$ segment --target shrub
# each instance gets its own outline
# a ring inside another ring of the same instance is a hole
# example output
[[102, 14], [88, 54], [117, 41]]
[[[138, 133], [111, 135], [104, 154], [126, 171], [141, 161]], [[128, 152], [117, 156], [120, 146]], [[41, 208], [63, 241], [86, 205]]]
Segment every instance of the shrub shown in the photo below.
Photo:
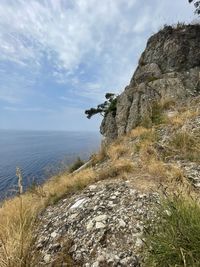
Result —
[[70, 166], [69, 167], [69, 172], [71, 173], [80, 168], [85, 162], [80, 159], [80, 157], [78, 157], [74, 163]]
[[89, 110], [85, 110], [85, 114], [86, 114], [88, 119], [89, 119], [93, 116], [100, 113], [102, 116], [106, 116], [109, 112], [112, 112], [114, 116], [115, 114], [116, 116], [117, 100], [117, 96], [115, 94], [111, 93], [106, 93], [105, 97], [107, 100], [103, 103], [99, 104], [96, 108], [90, 108]]
[[158, 208], [157, 215], [157, 219], [152, 222], [147, 224], [145, 234], [145, 240], [148, 250], [146, 257], [146, 266], [170, 267], [174, 266], [179, 267], [195, 267], [200, 266], [200, 218], [200, 206], [198, 202], [190, 197], [182, 196], [176, 196], [168, 197], [162, 201], [161, 205]]

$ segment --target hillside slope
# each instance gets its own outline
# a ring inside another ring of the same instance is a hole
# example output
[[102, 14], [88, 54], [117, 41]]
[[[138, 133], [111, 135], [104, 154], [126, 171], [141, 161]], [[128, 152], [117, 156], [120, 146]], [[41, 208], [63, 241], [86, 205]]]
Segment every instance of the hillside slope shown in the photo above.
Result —
[[[199, 225], [200, 215], [199, 197], [200, 179], [200, 99], [199, 91], [200, 74], [200, 25], [183, 26], [175, 28], [166, 27], [148, 40], [146, 49], [142, 55], [137, 69], [132, 78], [130, 84], [117, 99], [116, 111], [107, 113], [100, 128], [106, 139], [99, 153], [91, 156], [91, 160], [83, 167], [72, 173], [63, 173], [49, 180], [43, 185], [31, 189], [26, 193], [4, 202], [0, 210], [0, 267], [37, 266], [83, 266], [87, 267], [110, 266], [143, 266], [148, 267], [158, 266], [163, 267], [174, 266], [195, 267], [200, 266], [200, 229]], [[161, 203], [170, 196], [182, 196], [181, 201], [174, 202], [170, 200], [167, 207]]]
[[146, 248], [144, 243], [143, 230], [147, 219], [154, 219], [156, 207], [164, 188], [169, 192], [189, 191], [198, 196], [198, 191], [200, 187], [200, 112], [199, 108], [200, 98], [196, 97], [183, 106], [175, 107], [173, 103], [159, 110], [156, 118], [162, 120], [153, 124], [151, 128], [137, 127], [128, 134], [118, 139], [93, 158], [90, 167], [94, 173], [96, 182], [85, 189], [68, 198], [63, 199], [53, 206], [49, 207], [40, 217], [41, 221], [36, 247], [39, 252], [40, 263], [47, 264], [54, 261], [54, 266], [62, 266], [58, 263], [64, 261], [63, 255], [66, 247], [74, 262], [78, 266], [140, 266], [143, 261], [144, 252]]

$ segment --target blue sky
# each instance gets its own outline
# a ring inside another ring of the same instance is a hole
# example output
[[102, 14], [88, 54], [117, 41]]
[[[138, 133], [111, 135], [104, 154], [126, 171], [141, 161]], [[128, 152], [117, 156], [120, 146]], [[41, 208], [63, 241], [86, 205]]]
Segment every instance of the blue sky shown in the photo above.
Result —
[[106, 92], [121, 92], [128, 83], [136, 67], [140, 54], [144, 49], [148, 37], [162, 28], [164, 24], [172, 24], [183, 21], [190, 22], [195, 19], [193, 6], [188, 4], [188, 0], [179, 0], [173, 1], [163, 0], [38, 0], [0, 0], [0, 128], [7, 129], [62, 130], [98, 130], [102, 118], [97, 116], [88, 120], [83, 113], [85, 109], [95, 106], [103, 101]]

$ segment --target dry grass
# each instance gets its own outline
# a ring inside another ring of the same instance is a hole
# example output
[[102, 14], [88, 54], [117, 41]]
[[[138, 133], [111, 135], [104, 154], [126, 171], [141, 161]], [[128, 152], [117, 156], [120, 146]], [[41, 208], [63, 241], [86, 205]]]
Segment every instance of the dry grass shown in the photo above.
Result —
[[182, 172], [178, 166], [170, 164], [165, 163], [162, 158], [162, 155], [158, 152], [156, 148], [155, 143], [156, 138], [154, 132], [150, 133], [141, 139], [140, 140], [135, 146], [136, 152], [139, 152], [138, 153], [140, 160], [140, 169], [142, 169], [145, 173], [151, 175], [152, 179], [160, 183], [167, 182], [171, 183], [172, 181], [181, 182], [184, 180], [184, 176]]
[[120, 178], [126, 178], [126, 174], [127, 174], [133, 171], [134, 170], [134, 166], [132, 161], [123, 159], [125, 160], [118, 160], [114, 162], [110, 166], [103, 169], [102, 169], [98, 172], [97, 181], [99, 180], [103, 180], [109, 178], [118, 178], [120, 175]]
[[138, 155], [140, 160], [139, 169], [143, 171], [142, 172], [147, 174], [151, 176], [153, 180], [159, 183], [165, 183], [178, 182], [183, 183], [183, 180], [185, 183], [185, 178], [183, 173], [182, 171], [177, 165], [173, 164], [166, 163], [163, 161], [161, 153], [157, 150], [156, 143], [157, 139], [156, 132], [155, 128], [150, 129], [146, 129], [140, 127], [135, 129], [131, 132], [131, 135], [135, 137], [136, 136], [139, 138], [137, 143], [136, 141], [135, 146], [135, 152], [139, 154]]
[[74, 175], [62, 175], [53, 178], [37, 191], [37, 194], [33, 193], [26, 193], [10, 200], [4, 202], [0, 210], [0, 259], [1, 257], [0, 266], [3, 267], [15, 267], [32, 266], [29, 262], [30, 260], [31, 245], [33, 240], [33, 228], [35, 224], [38, 213], [44, 209], [49, 203], [54, 203], [62, 197], [84, 187], [95, 180], [95, 175], [92, 169], [86, 169]]
[[134, 129], [129, 133], [126, 135], [131, 138], [135, 138], [147, 135], [152, 133], [152, 129], [150, 129], [143, 127], [139, 126], [141, 127], [138, 127]]
[[188, 121], [200, 115], [200, 97], [194, 97], [196, 98], [189, 99], [188, 102], [184, 103], [184, 105], [177, 106], [176, 108], [177, 114], [176, 114], [168, 119], [168, 123], [171, 125], [176, 126], [177, 128], [182, 126]]
[[168, 110], [174, 108], [176, 105], [176, 101], [172, 98], [161, 98], [160, 101], [160, 105], [162, 110]]
[[107, 150], [105, 146], [101, 146], [101, 147], [98, 153], [92, 154], [90, 160], [91, 158], [91, 162], [92, 166], [96, 165], [96, 164], [100, 163], [105, 160], [108, 156], [107, 155]]
[[122, 143], [116, 144], [114, 143], [110, 145], [107, 151], [107, 153], [108, 157], [112, 160], [116, 160], [128, 153], [129, 149], [125, 146], [125, 144], [121, 142]]
[[172, 118], [168, 118], [168, 123], [171, 125], [176, 126], [174, 127], [179, 128], [185, 124], [185, 123], [193, 118], [197, 117], [200, 113], [198, 109], [192, 110], [185, 110], [185, 109], [184, 107], [184, 111], [181, 112], [181, 111], [177, 114], [176, 115], [171, 117]]
[[160, 183], [166, 183], [164, 184], [177, 182], [179, 183], [183, 183], [185, 180], [183, 171], [175, 164], [167, 164], [160, 160], [155, 160], [155, 159], [151, 161], [145, 166], [146, 171], [152, 176], [153, 176], [155, 180], [156, 180]]
[[199, 161], [200, 159], [200, 136], [197, 134], [196, 136], [195, 133], [189, 133], [185, 131], [179, 131], [173, 135], [169, 142], [169, 147], [171, 150], [169, 151], [169, 155], [173, 156], [174, 155], [179, 155], [180, 158], [186, 159], [192, 161]]
[[48, 204], [53, 204], [63, 197], [83, 188], [89, 184], [96, 181], [101, 180], [120, 177], [125, 178], [127, 173], [130, 173], [133, 169], [133, 163], [129, 160], [117, 159], [112, 162], [111, 166], [101, 170], [98, 174], [94, 172], [92, 168], [88, 168], [74, 174], [64, 174], [54, 177], [42, 186], [35, 187], [35, 189], [24, 194], [4, 202], [0, 210], [0, 259], [1, 257], [0, 267], [13, 267], [36, 266], [34, 262], [32, 266], [31, 248], [33, 240], [33, 231], [36, 224], [37, 216]]
[[154, 145], [157, 139], [157, 135], [156, 134], [155, 129], [151, 128], [153, 129], [146, 129], [146, 131], [144, 131], [141, 129], [139, 129], [140, 134], [137, 142], [135, 143], [134, 150], [137, 154], [138, 152], [141, 159], [141, 160], [145, 161], [149, 160], [150, 157], [157, 157], [157, 152], [154, 147], [153, 145]]

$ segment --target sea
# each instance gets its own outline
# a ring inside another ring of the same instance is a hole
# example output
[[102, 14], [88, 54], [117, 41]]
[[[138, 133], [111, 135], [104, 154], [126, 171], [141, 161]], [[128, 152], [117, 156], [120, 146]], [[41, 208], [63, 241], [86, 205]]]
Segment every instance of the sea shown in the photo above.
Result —
[[46, 180], [54, 175], [66, 171], [71, 164], [79, 157], [83, 160], [88, 160], [91, 154], [96, 152], [99, 149], [101, 141], [101, 135], [97, 132], [82, 132], [48, 131], [31, 131], [9, 130], [0, 130], [0, 201], [17, 193], [17, 184], [18, 180], [16, 176], [16, 168], [20, 168], [23, 178], [23, 186], [25, 190], [34, 186], [42, 183]]

